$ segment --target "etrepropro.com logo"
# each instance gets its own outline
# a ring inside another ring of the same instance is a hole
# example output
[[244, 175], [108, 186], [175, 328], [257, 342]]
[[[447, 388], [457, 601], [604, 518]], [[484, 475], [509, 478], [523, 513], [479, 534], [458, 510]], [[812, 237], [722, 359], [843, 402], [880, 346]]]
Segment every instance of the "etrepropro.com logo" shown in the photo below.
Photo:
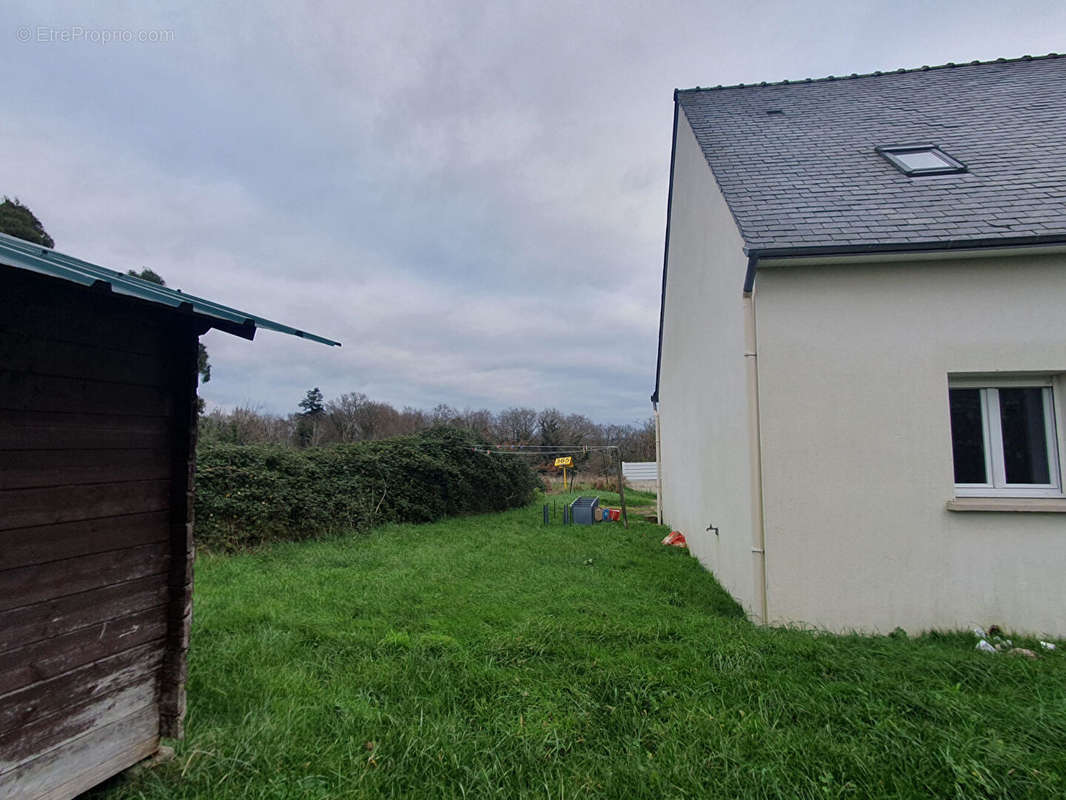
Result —
[[75, 43], [86, 42], [96, 44], [131, 43], [169, 43], [175, 40], [175, 32], [170, 29], [142, 29], [94, 28], [79, 26], [38, 26], [19, 26], [16, 31], [16, 39], [23, 43]]

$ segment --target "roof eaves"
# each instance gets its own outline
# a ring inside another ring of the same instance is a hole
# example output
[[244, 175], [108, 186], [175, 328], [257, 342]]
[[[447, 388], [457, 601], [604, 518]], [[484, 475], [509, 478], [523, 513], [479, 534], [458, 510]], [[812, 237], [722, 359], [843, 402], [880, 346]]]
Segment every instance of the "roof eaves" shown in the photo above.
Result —
[[968, 250], [990, 251], [995, 250], [1016, 249], [1020, 247], [1042, 247], [1066, 245], [1066, 233], [1021, 237], [1004, 237], [992, 239], [964, 239], [903, 243], [874, 243], [858, 245], [827, 245], [771, 248], [746, 248], [748, 263], [742, 292], [749, 294], [753, 291], [755, 276], [759, 261], [774, 258], [783, 259], [819, 256], [823, 257], [929, 253]]
[[208, 323], [224, 331], [249, 338], [256, 327], [267, 329], [307, 339], [331, 346], [341, 346], [338, 342], [251, 314], [131, 276], [4, 234], [0, 233], [0, 263], [69, 281], [85, 286], [105, 286], [116, 293], [176, 309], [184, 309], [205, 318]]

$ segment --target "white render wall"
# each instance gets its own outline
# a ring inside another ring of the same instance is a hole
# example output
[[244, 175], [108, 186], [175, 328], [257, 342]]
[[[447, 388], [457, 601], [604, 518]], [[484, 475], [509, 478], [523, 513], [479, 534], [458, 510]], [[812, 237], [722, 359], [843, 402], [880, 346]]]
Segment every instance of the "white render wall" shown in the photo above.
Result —
[[[752, 546], [751, 484], [748, 439], [749, 417], [746, 390], [742, 285], [747, 262], [736, 226], [682, 110], [678, 119], [659, 402], [664, 523], [685, 534], [690, 549], [748, 611], [756, 614]], [[718, 537], [705, 530], [712, 523], [720, 529]]]
[[[806, 623], [835, 630], [889, 631], [898, 625], [910, 631], [996, 623], [1018, 630], [1066, 637], [1066, 513], [948, 512], [944, 504], [954, 496], [948, 396], [948, 373], [1066, 372], [1066, 255], [767, 269], [759, 271], [755, 290], [759, 355], [759, 383], [769, 620]], [[1060, 455], [1065, 453], [1063, 413], [1066, 386], [1061, 380], [1055, 385]], [[732, 341], [721, 350], [731, 355], [738, 346]], [[717, 447], [723, 442], [715, 434], [708, 444]]]

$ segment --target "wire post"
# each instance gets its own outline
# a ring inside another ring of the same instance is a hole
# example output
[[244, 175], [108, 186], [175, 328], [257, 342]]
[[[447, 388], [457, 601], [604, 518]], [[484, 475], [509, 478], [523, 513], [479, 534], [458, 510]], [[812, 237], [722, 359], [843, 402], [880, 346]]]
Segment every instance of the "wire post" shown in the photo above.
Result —
[[622, 456], [621, 449], [618, 448], [617, 474], [618, 486], [618, 492], [620, 496], [620, 500], [622, 512], [622, 518], [624, 523], [624, 527], [628, 530], [628, 523], [627, 510], [624, 491], [624, 481], [622, 469]]

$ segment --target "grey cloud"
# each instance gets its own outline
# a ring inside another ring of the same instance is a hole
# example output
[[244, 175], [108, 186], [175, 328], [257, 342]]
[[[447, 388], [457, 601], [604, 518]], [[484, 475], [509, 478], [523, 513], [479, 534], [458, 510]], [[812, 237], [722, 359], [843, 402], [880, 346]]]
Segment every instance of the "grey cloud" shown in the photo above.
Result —
[[[119, 269], [149, 265], [184, 289], [345, 341], [341, 351], [262, 332], [253, 344], [213, 332], [206, 337], [215, 369], [203, 395], [214, 404], [250, 403], [272, 411], [291, 411], [309, 385], [331, 394], [357, 390], [401, 406], [557, 405], [610, 422], [645, 417], [653, 378], [673, 87], [825, 75], [1052, 50], [1066, 19], [1060, 3], [1033, 4], [1024, 15], [990, 2], [921, 4], [532, 3], [502, 4], [423, 3], [219, 4], [208, 7], [148, 2], [103, 9], [80, 3], [26, 4], [10, 3], [0, 27], [0, 62], [7, 78], [0, 117], [8, 158], [0, 162], [0, 192], [19, 195], [42, 217], [61, 248]], [[161, 45], [16, 44], [13, 30], [22, 24], [174, 30], [174, 41]], [[898, 14], [925, 24], [897, 26]]]

